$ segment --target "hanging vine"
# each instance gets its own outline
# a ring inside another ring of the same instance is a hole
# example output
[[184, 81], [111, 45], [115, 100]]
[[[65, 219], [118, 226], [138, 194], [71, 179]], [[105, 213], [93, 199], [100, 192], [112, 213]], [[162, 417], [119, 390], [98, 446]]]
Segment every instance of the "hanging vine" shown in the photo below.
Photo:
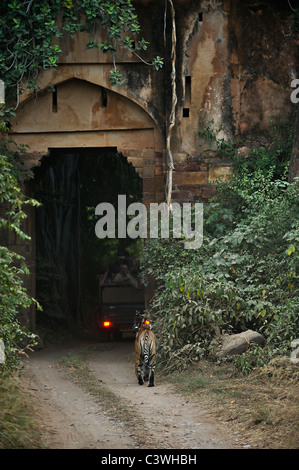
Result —
[[[122, 75], [115, 62], [116, 45], [119, 45], [137, 55], [133, 48], [140, 52], [147, 49], [148, 42], [140, 38], [141, 28], [131, 0], [86, 0], [82, 2], [75, 0], [1, 0], [0, 5], [0, 76], [6, 86], [7, 97], [12, 104], [11, 108], [1, 108], [1, 114], [5, 121], [9, 120], [10, 115], [14, 113], [19, 101], [19, 96], [26, 88], [30, 88], [33, 92], [38, 90], [37, 76], [41, 69], [56, 68], [61, 51], [60, 46], [62, 38], [69, 34], [72, 38], [77, 32], [86, 32], [90, 34], [86, 49], [98, 48], [104, 53], [112, 53], [113, 59], [113, 68], [110, 72], [110, 85], [122, 84]], [[98, 43], [93, 37], [94, 33], [99, 25], [107, 31], [107, 40]], [[147, 65], [154, 66], [157, 70], [163, 66], [163, 59], [158, 56]], [[145, 62], [139, 54], [139, 59]]]
[[171, 15], [171, 108], [169, 116], [169, 121], [167, 125], [166, 132], [166, 143], [167, 165], [166, 193], [166, 200], [169, 212], [170, 208], [172, 195], [172, 174], [174, 169], [174, 165], [172, 153], [171, 148], [171, 140], [172, 130], [175, 124], [175, 116], [177, 100], [176, 85], [176, 36], [175, 13], [175, 9], [172, 0], [167, 0], [166, 0], [164, 20], [164, 41], [166, 41], [166, 26], [166, 17], [167, 1], [170, 5]]

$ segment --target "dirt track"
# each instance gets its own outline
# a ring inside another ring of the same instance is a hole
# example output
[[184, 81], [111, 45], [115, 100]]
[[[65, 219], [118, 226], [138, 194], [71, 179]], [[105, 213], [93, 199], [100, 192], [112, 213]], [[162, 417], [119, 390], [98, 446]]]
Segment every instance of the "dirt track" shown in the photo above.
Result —
[[[42, 440], [47, 447], [53, 449], [132, 449], [136, 448], [179, 449], [233, 449], [235, 442], [225, 428], [216, 423], [208, 404], [203, 406], [175, 393], [170, 385], [161, 384], [157, 376], [155, 388], [138, 385], [134, 372], [134, 343], [132, 339], [126, 338], [120, 342], [111, 343], [111, 349], [102, 352], [96, 348], [96, 343], [74, 343], [67, 346], [50, 346], [34, 353], [25, 362], [26, 378], [25, 382], [32, 398], [41, 427]], [[73, 382], [65, 368], [59, 366], [57, 360], [71, 351], [79, 351], [86, 347], [92, 351], [88, 364], [99, 383], [119, 398], [122, 408], [135, 417], [129, 424], [126, 420], [110, 415], [105, 408], [105, 402], [83, 391], [82, 387]]]

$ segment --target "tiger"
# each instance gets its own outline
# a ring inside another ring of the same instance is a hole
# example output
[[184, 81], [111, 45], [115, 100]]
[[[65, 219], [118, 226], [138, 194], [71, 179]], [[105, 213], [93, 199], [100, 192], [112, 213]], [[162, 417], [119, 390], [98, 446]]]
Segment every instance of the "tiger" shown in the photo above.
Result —
[[138, 381], [139, 385], [143, 385], [145, 381], [149, 381], [148, 387], [154, 387], [154, 377], [156, 362], [156, 345], [157, 343], [156, 336], [148, 324], [143, 324], [139, 328], [136, 336], [135, 343], [135, 352], [136, 356], [135, 365], [135, 371]]

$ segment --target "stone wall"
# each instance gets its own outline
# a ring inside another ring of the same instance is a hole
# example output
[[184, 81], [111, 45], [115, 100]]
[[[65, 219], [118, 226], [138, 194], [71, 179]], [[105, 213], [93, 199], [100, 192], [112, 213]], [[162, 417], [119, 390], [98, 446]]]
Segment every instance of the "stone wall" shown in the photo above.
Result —
[[[296, 66], [298, 39], [291, 31], [290, 9], [287, 2], [260, 0], [173, 0], [175, 11], [176, 39], [176, 90], [177, 94], [176, 121], [172, 132], [171, 147], [174, 159], [173, 198], [181, 201], [208, 200], [214, 193], [214, 184], [216, 177], [230, 174], [231, 163], [228, 154], [225, 159], [217, 154], [213, 145], [200, 137], [198, 132], [211, 125], [219, 139], [241, 138], [246, 142], [241, 145], [249, 146], [267, 141], [271, 121], [283, 117], [291, 118], [295, 108], [290, 99], [290, 82], [298, 73]], [[113, 65], [111, 56], [95, 49], [85, 50], [89, 35], [81, 33], [72, 38], [68, 37], [60, 45], [62, 52], [58, 69], [40, 72], [38, 82], [41, 92], [36, 96], [30, 96], [29, 91], [21, 95], [16, 119], [12, 123], [12, 136], [15, 141], [28, 144], [33, 155], [46, 154], [50, 147], [75, 147], [115, 146], [136, 163], [140, 175], [145, 179], [144, 186], [147, 200], [164, 200], [163, 176], [165, 180], [166, 164], [164, 154], [168, 120], [171, 107], [171, 41], [172, 27], [169, 4], [166, 12], [165, 37], [164, 41], [165, 0], [136, 0], [135, 4], [144, 36], [151, 44], [143, 54], [143, 59], [149, 62], [157, 54], [165, 59], [164, 69], [158, 71], [142, 62], [133, 53], [117, 50], [116, 60], [124, 78], [123, 86], [110, 87], [109, 72]], [[93, 38], [99, 42], [105, 38], [105, 33], [99, 29]], [[150, 166], [144, 153], [149, 154]], [[50, 87], [54, 87], [52, 92], [46, 91]], [[39, 163], [32, 158], [31, 164]]]

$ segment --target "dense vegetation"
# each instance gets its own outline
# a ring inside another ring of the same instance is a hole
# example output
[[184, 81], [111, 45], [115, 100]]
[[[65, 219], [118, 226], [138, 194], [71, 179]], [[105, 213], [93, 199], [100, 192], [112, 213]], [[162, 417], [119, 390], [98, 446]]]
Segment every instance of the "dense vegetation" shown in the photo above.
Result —
[[[22, 256], [10, 250], [5, 246], [0, 246], [0, 337], [4, 342], [5, 346], [6, 364], [1, 368], [0, 372], [6, 372], [18, 365], [19, 354], [22, 350], [23, 346], [28, 345], [34, 339], [34, 335], [20, 325], [19, 318], [20, 311], [29, 307], [35, 301], [27, 293], [23, 285], [24, 276], [29, 275], [29, 271]], [[0, 155], [0, 195], [1, 215], [0, 219], [1, 241], [1, 245], [4, 245], [10, 233], [22, 239], [28, 238], [22, 229], [22, 223], [26, 217], [24, 210], [24, 205], [29, 204], [37, 204], [36, 201], [24, 197], [19, 188], [14, 173], [12, 165], [8, 160], [6, 156]]]
[[183, 240], [169, 239], [152, 239], [145, 246], [143, 265], [146, 277], [152, 276], [157, 280], [158, 288], [154, 298], [152, 312], [155, 328], [160, 340], [160, 361], [168, 370], [181, 369], [203, 357], [213, 356], [221, 335], [243, 331], [248, 328], [257, 330], [265, 336], [267, 343], [266, 348], [256, 347], [238, 358], [238, 363], [242, 371], [246, 372], [256, 365], [264, 364], [275, 355], [290, 355], [290, 341], [299, 337], [299, 287], [298, 283], [299, 251], [299, 180], [289, 185], [287, 177], [292, 138], [285, 125], [274, 126], [271, 145], [254, 150], [246, 157], [235, 156], [236, 152], [233, 145], [218, 145], [220, 152], [230, 152], [234, 159], [235, 171], [230, 182], [219, 182], [217, 195], [204, 209], [204, 244], [199, 250], [185, 250]]

